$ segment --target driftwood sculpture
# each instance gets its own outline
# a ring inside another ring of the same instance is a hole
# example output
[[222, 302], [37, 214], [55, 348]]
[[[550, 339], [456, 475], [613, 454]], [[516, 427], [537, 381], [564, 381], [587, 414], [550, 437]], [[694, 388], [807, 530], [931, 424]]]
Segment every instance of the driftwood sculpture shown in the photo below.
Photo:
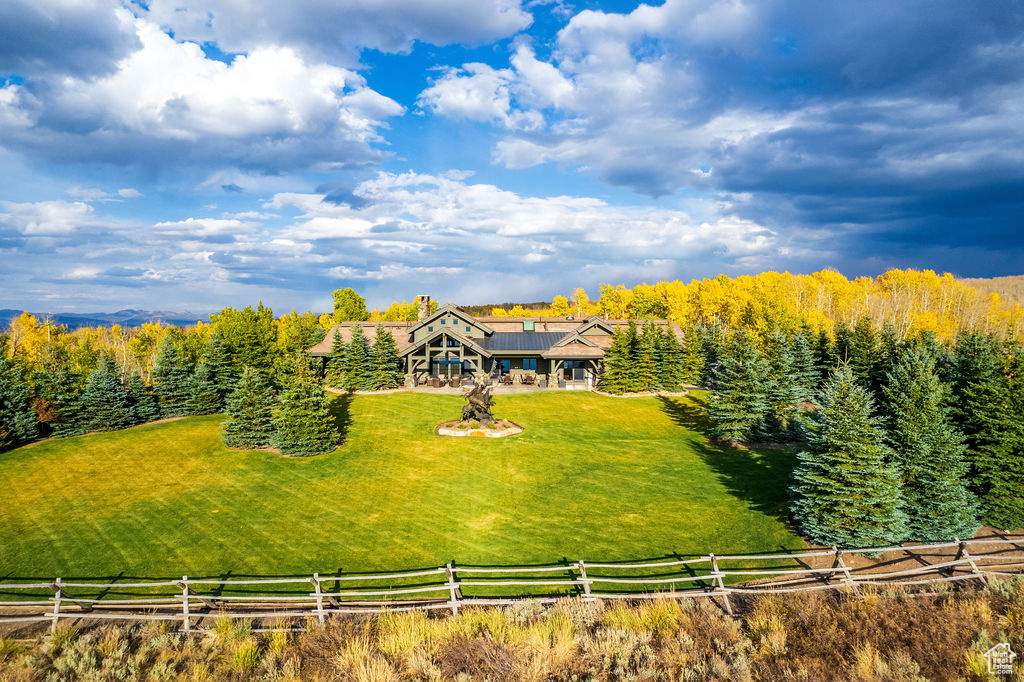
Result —
[[475, 420], [485, 427], [494, 420], [491, 409], [495, 403], [491, 400], [490, 390], [486, 377], [478, 377], [474, 385], [466, 394], [467, 404], [462, 407], [462, 421]]

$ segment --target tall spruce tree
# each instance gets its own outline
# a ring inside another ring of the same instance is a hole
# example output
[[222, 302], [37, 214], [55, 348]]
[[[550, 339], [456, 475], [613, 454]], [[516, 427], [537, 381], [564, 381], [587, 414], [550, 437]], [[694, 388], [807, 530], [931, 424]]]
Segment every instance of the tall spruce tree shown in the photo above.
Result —
[[370, 348], [360, 326], [356, 325], [352, 328], [350, 344], [348, 344], [342, 388], [348, 391], [368, 390], [372, 371], [372, 360]]
[[762, 428], [764, 419], [769, 410], [768, 395], [768, 372], [766, 364], [753, 341], [745, 331], [738, 331], [726, 345], [716, 373], [715, 382], [717, 396], [710, 399], [707, 406], [707, 411], [712, 423], [711, 433], [718, 439], [728, 441], [740, 441], [747, 440]]
[[887, 384], [889, 375], [899, 360], [900, 350], [900, 343], [894, 325], [887, 322], [883, 327], [882, 331], [877, 336], [876, 355], [870, 378], [871, 388], [876, 396], [881, 396], [884, 388]]
[[663, 390], [674, 392], [680, 390], [685, 381], [685, 373], [683, 355], [683, 349], [670, 324], [669, 330], [659, 334], [659, 341], [660, 363], [658, 369], [658, 380]]
[[857, 381], [866, 388], [873, 389], [875, 368], [878, 358], [878, 335], [872, 326], [871, 319], [867, 316], [862, 316], [854, 327], [849, 348], [849, 363]]
[[624, 392], [638, 392], [642, 390], [641, 368], [638, 361], [639, 355], [639, 334], [635, 321], [629, 320], [625, 332], [625, 342], [627, 350], [625, 370], [625, 381]]
[[819, 386], [830, 377], [837, 367], [840, 360], [837, 344], [835, 340], [823, 326], [818, 332], [816, 342], [814, 349], [816, 365], [819, 372], [819, 377], [818, 384]]
[[884, 442], [874, 410], [874, 402], [869, 392], [855, 381], [851, 368], [844, 362], [822, 389], [818, 398], [819, 408], [809, 417], [807, 449], [797, 454], [798, 462], [793, 474], [791, 511], [805, 536], [815, 543], [845, 547], [878, 546], [900, 541], [906, 534], [904, 517], [900, 507], [899, 477], [896, 468], [886, 461], [890, 453]]
[[218, 396], [217, 407], [214, 412], [223, 411], [227, 398], [233, 391], [238, 374], [230, 356], [229, 350], [220, 332], [214, 329], [204, 348], [199, 362], [207, 367], [210, 380], [215, 387]]
[[681, 383], [692, 385], [700, 385], [704, 383], [706, 359], [703, 350], [703, 344], [700, 332], [697, 327], [690, 327], [685, 331], [682, 352], [682, 372]]
[[170, 334], [167, 334], [160, 346], [153, 369], [155, 388], [162, 416], [167, 417], [186, 416], [189, 412], [189, 408], [192, 370], [181, 355]]
[[132, 373], [129, 379], [127, 388], [129, 405], [133, 424], [140, 424], [145, 423], [159, 419], [160, 413], [155, 396], [138, 373]]
[[311, 456], [332, 451], [338, 444], [340, 437], [329, 409], [329, 402], [324, 392], [311, 375], [295, 374], [280, 396], [273, 417], [274, 432], [270, 443], [283, 454], [299, 456]]
[[227, 447], [241, 449], [260, 449], [269, 447], [274, 432], [273, 415], [275, 401], [273, 392], [259, 371], [251, 367], [245, 367], [234, 391], [228, 398], [226, 410], [227, 418], [222, 425], [222, 440]]
[[907, 530], [906, 539], [923, 542], [944, 542], [959, 537], [971, 537], [978, 528], [979, 509], [974, 496], [965, 486], [967, 467], [964, 455], [963, 437], [952, 425], [945, 406], [946, 390], [935, 371], [935, 362], [922, 347], [911, 346], [900, 352], [892, 371], [888, 374], [884, 395], [889, 424], [886, 440], [893, 453], [893, 461], [901, 477], [902, 507], [906, 516]]
[[47, 349], [47, 356], [35, 377], [36, 390], [38, 397], [46, 403], [46, 411], [51, 435], [58, 438], [78, 435], [84, 432], [81, 396], [87, 378], [79, 374], [71, 365], [66, 353], [54, 346]]
[[1007, 376], [1009, 354], [1004, 356], [1002, 345], [998, 339], [975, 332], [959, 334], [953, 352], [951, 373], [953, 398], [952, 402], [954, 418], [965, 436], [971, 473], [971, 487], [977, 495], [983, 510], [982, 522], [1005, 530], [1024, 526], [1024, 499], [1021, 452], [1022, 446], [1020, 412], [1014, 413], [1015, 406], [1020, 409], [1020, 383]]
[[31, 440], [38, 436], [38, 422], [36, 413], [31, 403], [31, 391], [24, 372], [22, 368], [7, 358], [6, 353], [0, 350], [0, 451]]
[[369, 383], [372, 390], [391, 389], [396, 388], [401, 385], [404, 375], [400, 368], [396, 344], [392, 333], [378, 323], [372, 350], [372, 363], [373, 369]]
[[705, 360], [701, 381], [702, 385], [711, 385], [715, 380], [716, 374], [724, 348], [724, 332], [719, 324], [701, 327], [702, 350]]
[[659, 344], [660, 329], [652, 322], [648, 320], [644, 325], [641, 333], [637, 336], [635, 358], [635, 381], [633, 387], [633, 392], [647, 392], [656, 391], [661, 388], [658, 370], [661, 359]]
[[188, 385], [188, 397], [187, 410], [190, 415], [205, 415], [219, 413], [223, 408], [219, 388], [215, 383], [212, 370], [205, 362], [200, 362], [195, 371], [189, 378]]
[[764, 424], [764, 433], [771, 438], [780, 439], [791, 439], [795, 434], [797, 426], [804, 413], [799, 405], [804, 401], [805, 391], [797, 382], [797, 376], [794, 366], [791, 344], [782, 331], [776, 331], [769, 336], [766, 344], [765, 357], [768, 378], [766, 395], [768, 408]]
[[326, 385], [339, 388], [343, 386], [345, 381], [345, 370], [347, 362], [347, 346], [344, 341], [338, 327], [335, 327], [332, 339], [332, 348], [330, 356], [328, 360], [325, 381]]
[[604, 355], [599, 385], [602, 391], [614, 394], [622, 394], [628, 390], [629, 384], [628, 366], [630, 362], [630, 354], [629, 343], [625, 329], [619, 328], [613, 332], [611, 343]]
[[794, 381], [800, 393], [800, 402], [810, 402], [820, 383], [820, 372], [817, 366], [814, 352], [815, 334], [806, 323], [792, 335], [791, 345]]
[[111, 357], [104, 355], [96, 368], [90, 374], [82, 395], [83, 424], [86, 431], [107, 431], [129, 427], [133, 422], [127, 394], [120, 380], [120, 369], [117, 364]]

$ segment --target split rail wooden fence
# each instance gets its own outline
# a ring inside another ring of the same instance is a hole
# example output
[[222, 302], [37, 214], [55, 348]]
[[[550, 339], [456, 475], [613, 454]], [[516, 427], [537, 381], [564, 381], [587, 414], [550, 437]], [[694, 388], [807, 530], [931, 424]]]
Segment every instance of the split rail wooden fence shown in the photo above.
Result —
[[414, 610], [458, 610], [467, 606], [505, 605], [526, 599], [548, 602], [571, 595], [588, 600], [619, 600], [713, 598], [732, 614], [731, 596], [821, 590], [860, 591], [862, 587], [898, 587], [928, 590], [925, 586], [1024, 573], [1024, 535], [1001, 535], [954, 542], [893, 547], [840, 550], [836, 548], [790, 553], [751, 555], [709, 555], [644, 562], [607, 563], [582, 561], [553, 565], [517, 566], [463, 566], [454, 564], [414, 571], [358, 575], [340, 574], [259, 578], [202, 578], [101, 582], [57, 578], [51, 582], [11, 583], [0, 581], [0, 624], [15, 626], [49, 621], [52, 629], [63, 619], [143, 621], [148, 620], [178, 621], [184, 633], [200, 627], [205, 619], [228, 617], [281, 623], [313, 618], [322, 623], [332, 614], [360, 614]]

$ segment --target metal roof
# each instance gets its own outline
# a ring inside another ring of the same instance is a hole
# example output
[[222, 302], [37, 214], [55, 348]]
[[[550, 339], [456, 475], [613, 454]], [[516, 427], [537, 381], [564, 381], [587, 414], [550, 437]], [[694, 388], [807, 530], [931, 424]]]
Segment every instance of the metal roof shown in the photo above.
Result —
[[494, 332], [491, 336], [478, 340], [479, 344], [484, 348], [490, 351], [508, 351], [539, 352], [547, 350], [560, 340], [566, 336], [566, 332]]

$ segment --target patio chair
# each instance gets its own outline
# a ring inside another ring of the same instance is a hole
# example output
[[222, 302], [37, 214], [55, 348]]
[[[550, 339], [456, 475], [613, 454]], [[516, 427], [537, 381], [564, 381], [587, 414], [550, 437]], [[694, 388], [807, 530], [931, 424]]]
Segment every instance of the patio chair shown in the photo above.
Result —
[[431, 382], [431, 386], [435, 388], [439, 388], [443, 385], [441, 380], [440, 377], [434, 376], [436, 377], [432, 377]]
[[457, 376], [451, 378], [450, 382], [450, 386], [454, 388], [457, 388], [461, 386], [461, 377]]

